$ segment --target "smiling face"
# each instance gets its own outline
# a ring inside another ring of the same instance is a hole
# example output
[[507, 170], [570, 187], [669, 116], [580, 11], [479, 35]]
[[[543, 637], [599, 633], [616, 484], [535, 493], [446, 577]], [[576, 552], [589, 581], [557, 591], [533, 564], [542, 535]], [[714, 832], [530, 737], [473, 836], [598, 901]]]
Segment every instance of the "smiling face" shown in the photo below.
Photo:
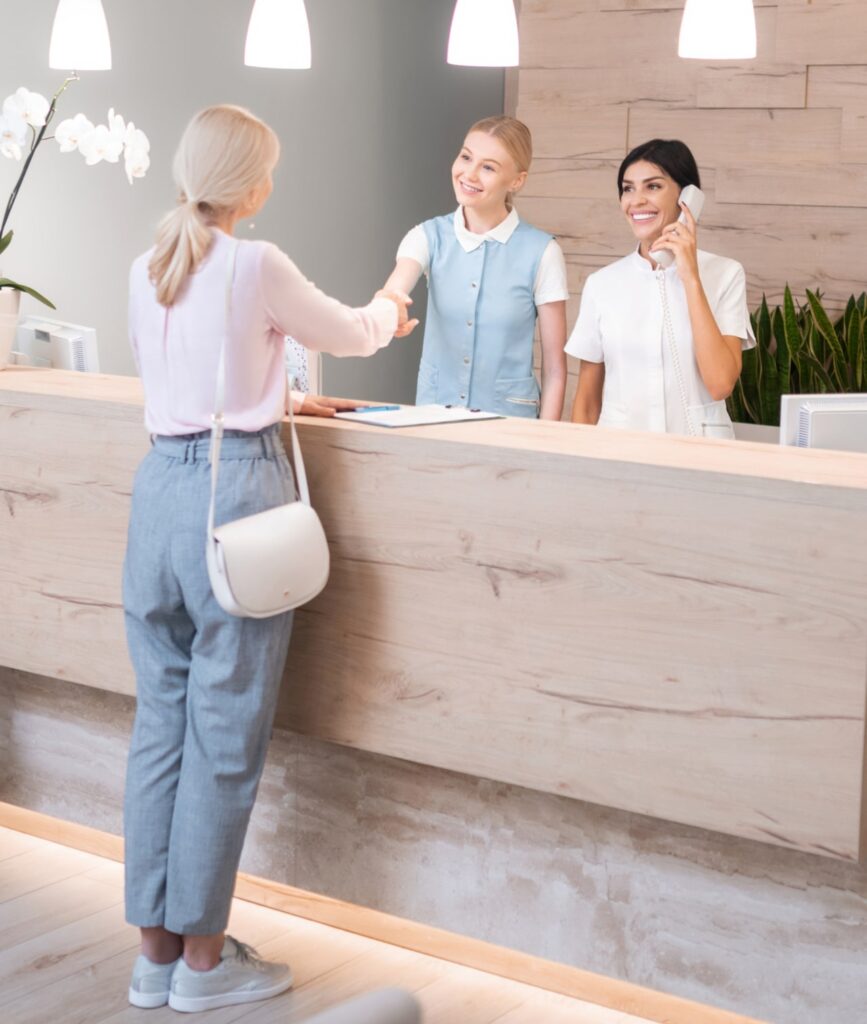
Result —
[[657, 165], [641, 160], [628, 167], [624, 174], [621, 207], [644, 253], [660, 235], [665, 226], [676, 221], [680, 211], [678, 201], [681, 190], [679, 185]]
[[461, 206], [476, 210], [493, 210], [501, 207], [505, 210], [507, 194], [520, 190], [528, 174], [519, 170], [514, 159], [504, 145], [496, 138], [483, 132], [471, 132], [467, 137], [452, 167], [452, 180], [456, 199]]

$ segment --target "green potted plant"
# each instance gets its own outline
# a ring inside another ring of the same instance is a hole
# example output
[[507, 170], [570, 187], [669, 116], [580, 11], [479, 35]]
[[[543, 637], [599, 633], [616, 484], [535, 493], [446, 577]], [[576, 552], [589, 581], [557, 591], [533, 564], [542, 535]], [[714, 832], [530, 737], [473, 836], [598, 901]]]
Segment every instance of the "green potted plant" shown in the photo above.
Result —
[[761, 307], [750, 317], [757, 342], [755, 349], [744, 352], [741, 377], [728, 401], [730, 416], [737, 423], [779, 426], [780, 395], [812, 393], [850, 393], [867, 391], [867, 293], [849, 299], [844, 312], [833, 317], [823, 306], [820, 292], [806, 291], [806, 302], [802, 305], [794, 300], [790, 287], [786, 286], [783, 305], [771, 308], [763, 296]]

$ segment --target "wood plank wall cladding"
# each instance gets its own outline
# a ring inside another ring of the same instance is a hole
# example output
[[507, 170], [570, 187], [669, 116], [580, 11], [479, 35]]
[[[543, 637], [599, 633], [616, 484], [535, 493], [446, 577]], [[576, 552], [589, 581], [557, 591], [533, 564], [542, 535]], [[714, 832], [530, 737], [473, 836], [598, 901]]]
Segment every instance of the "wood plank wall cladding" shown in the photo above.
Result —
[[652, 137], [682, 138], [695, 151], [708, 197], [701, 233], [702, 247], [739, 260], [746, 269], [751, 307], [765, 294], [777, 302], [787, 281], [802, 298], [805, 288], [820, 288], [835, 308], [867, 287], [867, 5], [863, 0], [756, 0], [758, 57], [755, 61], [710, 63], [680, 60], [676, 51], [683, 4], [680, 0], [522, 0], [520, 6], [521, 62], [516, 90], [518, 115], [533, 131], [536, 159], [518, 208], [522, 216], [559, 237], [566, 253], [570, 282], [569, 328], [575, 321], [584, 279], [591, 272], [628, 251], [632, 237], [618, 210], [615, 182], [617, 166], [630, 148]]

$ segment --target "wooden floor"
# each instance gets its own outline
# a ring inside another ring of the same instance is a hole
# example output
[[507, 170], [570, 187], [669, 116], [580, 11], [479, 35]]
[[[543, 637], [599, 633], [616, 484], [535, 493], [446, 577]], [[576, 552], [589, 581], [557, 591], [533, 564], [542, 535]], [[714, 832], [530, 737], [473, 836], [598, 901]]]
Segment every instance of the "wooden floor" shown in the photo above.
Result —
[[[0, 827], [0, 1021], [7, 1024], [110, 1024], [176, 1021], [183, 1019], [167, 1008], [137, 1011], [126, 1002], [129, 976], [137, 951], [137, 931], [124, 923], [121, 864]], [[293, 992], [266, 1002], [211, 1011], [198, 1016], [212, 1024], [241, 1021], [245, 1024], [298, 1024], [326, 1007], [368, 990], [395, 985], [414, 991], [424, 1007], [424, 1024], [647, 1024], [642, 1019], [582, 1002], [238, 900], [234, 902], [230, 930], [269, 958], [290, 961], [296, 978]]]

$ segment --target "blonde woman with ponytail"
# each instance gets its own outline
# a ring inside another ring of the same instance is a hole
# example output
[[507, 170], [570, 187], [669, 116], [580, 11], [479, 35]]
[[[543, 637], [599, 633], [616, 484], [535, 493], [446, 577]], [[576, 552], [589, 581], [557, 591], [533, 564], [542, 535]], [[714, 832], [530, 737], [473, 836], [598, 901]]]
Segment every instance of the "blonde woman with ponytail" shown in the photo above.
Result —
[[217, 518], [220, 523], [291, 501], [295, 484], [278, 432], [287, 402], [283, 337], [338, 355], [370, 355], [388, 343], [406, 317], [406, 296], [384, 291], [363, 308], [352, 309], [321, 293], [274, 244], [232, 239], [236, 222], [257, 213], [268, 199], [279, 154], [278, 138], [268, 126], [241, 107], [217, 106], [198, 113], [186, 129], [173, 163], [179, 202], [160, 224], [154, 248], [134, 262], [130, 277], [129, 331], [145, 393], [145, 422], [154, 444], [136, 474], [124, 574], [124, 611], [130, 655], [137, 677], [137, 709], [128, 764], [125, 812], [126, 919], [141, 929], [142, 949], [133, 970], [128, 999], [137, 1007], [169, 1006], [187, 1013], [267, 998], [286, 990], [293, 979], [288, 965], [267, 962], [225, 932], [239, 858], [265, 755], [289, 642], [292, 613], [263, 620], [236, 618], [222, 612], [211, 591], [204, 558], [210, 485], [209, 437], [221, 340], [225, 337], [226, 393]]
[[[505, 415], [559, 420], [566, 386], [566, 302], [568, 295], [564, 256], [554, 237], [520, 220], [512, 200], [525, 185], [532, 158], [532, 139], [526, 124], [507, 116], [493, 116], [472, 125], [451, 169], [452, 183], [458, 206], [454, 213], [428, 220], [412, 229], [399, 245], [396, 265], [385, 286], [410, 293], [424, 272], [428, 286], [428, 306], [416, 401], [470, 407]], [[537, 322], [541, 341], [542, 366], [541, 389], [533, 370], [533, 345]], [[417, 321], [409, 321], [397, 334], [408, 335]]]

